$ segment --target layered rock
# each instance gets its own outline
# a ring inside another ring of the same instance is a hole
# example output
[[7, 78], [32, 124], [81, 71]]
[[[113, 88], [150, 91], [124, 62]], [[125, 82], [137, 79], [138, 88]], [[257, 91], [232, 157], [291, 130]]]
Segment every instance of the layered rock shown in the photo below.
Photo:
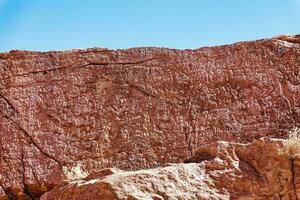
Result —
[[291, 128], [299, 125], [300, 119], [300, 72], [300, 51], [299, 36], [282, 37], [215, 47], [208, 47], [192, 50], [180, 50], [160, 48], [136, 48], [124, 50], [94, 49], [65, 51], [61, 52], [41, 52], [15, 51], [0, 53], [0, 196], [18, 199], [27, 198], [35, 198], [63, 182], [66, 177], [64, 170], [80, 165], [85, 172], [89, 173], [105, 168], [115, 167], [125, 170], [133, 170], [157, 167], [169, 163], [181, 162], [195, 153], [199, 146], [219, 140], [245, 142], [268, 135], [283, 137]]
[[111, 174], [107, 173], [108, 169], [104, 170], [104, 173], [100, 171], [85, 178], [80, 180], [76, 180], [63, 184], [59, 187], [43, 195], [41, 200], [66, 199], [90, 199], [123, 200], [127, 199], [138, 200], [152, 199], [159, 200], [167, 199], [202, 200], [209, 200], [216, 199], [220, 200], [235, 199], [246, 200], [270, 199], [277, 200], [275, 199], [295, 200], [300, 197], [300, 190], [299, 173], [295, 172], [299, 170], [300, 164], [299, 159], [292, 160], [286, 155], [282, 154], [277, 150], [283, 149], [282, 140], [270, 140], [262, 139], [249, 144], [242, 144], [226, 142], [217, 142], [203, 147], [190, 159], [184, 164], [175, 164], [168, 166], [154, 169], [124, 172], [110, 170]]

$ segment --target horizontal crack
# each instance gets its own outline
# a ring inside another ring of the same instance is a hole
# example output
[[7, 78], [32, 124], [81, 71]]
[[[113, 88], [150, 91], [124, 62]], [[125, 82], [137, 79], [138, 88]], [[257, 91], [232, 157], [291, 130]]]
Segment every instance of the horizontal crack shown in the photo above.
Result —
[[119, 62], [89, 62], [87, 65], [87, 66], [92, 65], [106, 65], [104, 66], [111, 65], [124, 65], [135, 64], [139, 64], [143, 63], [153, 60], [157, 59], [154, 57], [152, 58], [151, 58], [135, 61]]
[[88, 62], [87, 64], [83, 65], [76, 66], [72, 67], [72, 66], [61, 67], [49, 69], [36, 71], [21, 74], [17, 74], [12, 76], [5, 77], [7, 78], [0, 79], [0, 81], [2, 81], [15, 77], [19, 77], [26, 76], [32, 74], [42, 73], [49, 72], [61, 69], [65, 69], [69, 68], [73, 69], [78, 68], [82, 68], [94, 65], [97, 66], [97, 65], [100, 66], [117, 65], [124, 65], [135, 64], [139, 64], [153, 60], [157, 59], [155, 58], [151, 58], [147, 59], [141, 60], [129, 62]]
[[89, 50], [79, 51], [77, 52], [81, 54], [94, 53], [103, 53], [108, 52], [112, 52], [115, 50], [107, 49], [93, 49]]

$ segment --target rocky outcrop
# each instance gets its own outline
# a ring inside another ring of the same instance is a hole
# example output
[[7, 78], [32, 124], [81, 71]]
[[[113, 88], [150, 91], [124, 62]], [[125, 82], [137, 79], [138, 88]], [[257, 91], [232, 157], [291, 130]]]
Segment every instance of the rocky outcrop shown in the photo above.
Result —
[[294, 36], [292, 35], [281, 35], [273, 38], [278, 40], [280, 41], [284, 41], [289, 42], [285, 44], [288, 45], [288, 43], [296, 43], [300, 44], [300, 34]]
[[300, 165], [299, 160], [295, 159], [293, 165], [288, 156], [280, 154], [278, 150], [283, 149], [282, 140], [266, 139], [262, 139], [249, 144], [243, 144], [227, 142], [217, 142], [200, 148], [195, 155], [184, 164], [174, 164], [169, 166], [146, 170], [133, 171], [113, 172], [113, 169], [104, 171], [110, 171], [112, 174], [99, 172], [80, 180], [76, 180], [63, 184], [57, 188], [43, 195], [41, 200], [63, 199], [94, 199], [121, 200], [126, 199], [139, 200], [150, 199], [161, 200], [165, 199], [206, 200], [216, 199], [221, 200], [234, 199], [256, 199], [278, 199], [295, 200], [300, 197], [300, 191], [299, 174], [295, 174], [295, 168], [299, 169]]
[[14, 51], [0, 54], [0, 197], [16, 199], [36, 198], [63, 182], [67, 178], [66, 171], [80, 165], [84, 172], [89, 173], [106, 168], [116, 167], [125, 170], [134, 170], [159, 167], [167, 163], [179, 163], [194, 154], [199, 146], [220, 140], [240, 142], [248, 142], [263, 136], [283, 137], [293, 127], [300, 125], [300, 72], [300, 44], [297, 43], [299, 36], [287, 38], [282, 37], [215, 47], [208, 47], [192, 50], [180, 50], [160, 48], [136, 48], [124, 50], [92, 49], [57, 52], [42, 52]]

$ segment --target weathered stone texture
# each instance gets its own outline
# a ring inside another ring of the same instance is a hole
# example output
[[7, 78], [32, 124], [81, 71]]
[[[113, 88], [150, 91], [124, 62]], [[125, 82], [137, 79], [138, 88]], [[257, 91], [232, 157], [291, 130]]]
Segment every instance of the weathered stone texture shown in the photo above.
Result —
[[295, 200], [300, 198], [300, 183], [295, 180], [299, 180], [299, 174], [294, 174], [300, 166], [300, 159], [290, 160], [287, 155], [281, 154], [278, 150], [283, 147], [282, 140], [268, 140], [264, 139], [248, 144], [244, 144], [225, 142], [217, 142], [200, 148], [195, 155], [184, 164], [175, 164], [165, 167], [153, 169], [128, 172], [117, 172], [104, 176], [99, 172], [95, 175], [63, 184], [59, 187], [43, 195], [41, 200], [65, 200], [69, 199], [118, 200], [143, 200], [148, 199], [161, 200], [165, 199], [188, 200], [274, 200], [284, 199], [285, 200]]
[[161, 166], [166, 163], [180, 162], [193, 155], [199, 146], [219, 140], [245, 142], [268, 135], [283, 137], [288, 130], [300, 124], [300, 46], [297, 42], [297, 37], [293, 40], [282, 38], [240, 43], [216, 47], [207, 47], [194, 50], [180, 50], [160, 48], [136, 48], [124, 50], [93, 49], [58, 52], [44, 52], [14, 51], [0, 54], [0, 185], [0, 193], [21, 199], [27, 197], [36, 197], [56, 186], [64, 180], [63, 167], [71, 168], [80, 164], [85, 171], [91, 172], [110, 167], [115, 167], [125, 170], [133, 170]]

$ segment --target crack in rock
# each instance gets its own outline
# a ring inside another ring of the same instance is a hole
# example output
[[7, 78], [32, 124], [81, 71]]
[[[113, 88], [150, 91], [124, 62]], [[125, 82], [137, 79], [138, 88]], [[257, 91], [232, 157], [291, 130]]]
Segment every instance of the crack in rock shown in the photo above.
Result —
[[83, 65], [76, 66], [72, 67], [72, 65], [68, 66], [55, 68], [43, 70], [28, 72], [29, 73], [18, 74], [11, 76], [6, 77], [2, 79], [0, 79], [0, 81], [3, 81], [12, 78], [16, 77], [29, 76], [27, 75], [42, 73], [54, 71], [62, 69], [66, 69], [70, 68], [72, 69], [89, 67], [90, 66], [101, 66], [118, 65], [124, 65], [139, 64], [153, 60], [157, 59], [155, 58], [151, 58], [147, 59], [141, 60], [129, 62], [88, 62], [87, 64]]
[[291, 181], [293, 188], [294, 193], [296, 200], [298, 200], [297, 191], [296, 192], [295, 178], [294, 163], [294, 159], [289, 158], [291, 167], [291, 175], [292, 173]]

